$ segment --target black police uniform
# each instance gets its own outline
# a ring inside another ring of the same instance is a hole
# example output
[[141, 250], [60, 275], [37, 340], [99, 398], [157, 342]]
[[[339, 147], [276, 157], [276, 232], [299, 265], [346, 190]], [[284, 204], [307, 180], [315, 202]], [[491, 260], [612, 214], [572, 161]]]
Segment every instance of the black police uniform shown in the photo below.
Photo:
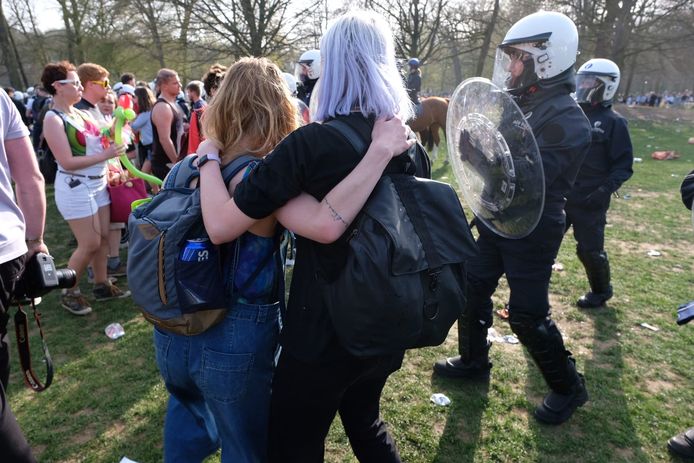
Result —
[[632, 176], [633, 152], [626, 120], [612, 109], [610, 105], [581, 105], [591, 124], [592, 142], [591, 147], [580, 170], [573, 188], [567, 197], [566, 210], [567, 219], [566, 228], [573, 226], [573, 233], [577, 243], [576, 253], [585, 268], [589, 281], [591, 292], [579, 300], [578, 305], [584, 307], [598, 307], [613, 295], [610, 283], [610, 270], [608, 256], [604, 249], [604, 236], [606, 217], [612, 193], [618, 190], [622, 184]]
[[[479, 237], [477, 241], [480, 253], [468, 262], [468, 304], [459, 321], [459, 350], [462, 360], [452, 359], [437, 363], [434, 370], [445, 375], [466, 378], [488, 375], [489, 371], [487, 332], [492, 323], [492, 297], [501, 276], [505, 273], [510, 289], [509, 311], [511, 328], [537, 364], [551, 390], [570, 397], [579, 387], [585, 397], [581, 404], [588, 398], [569, 352], [565, 349], [560, 332], [549, 316], [550, 310], [548, 294], [552, 265], [560, 247], [565, 227], [564, 205], [566, 195], [570, 190], [590, 145], [590, 125], [582, 111], [570, 96], [575, 87], [573, 69], [533, 86], [516, 99], [535, 135], [542, 159], [545, 179], [545, 206], [539, 223], [531, 234], [521, 239], [509, 239], [498, 236], [483, 224], [478, 222]], [[557, 408], [566, 410], [560, 403]]]
[[310, 106], [310, 101], [313, 91], [318, 79], [308, 79], [308, 78], [302, 82], [298, 85], [297, 92], [297, 97], [302, 101], [308, 106]]
[[684, 204], [688, 209], [692, 209], [692, 207], [694, 200], [694, 169], [686, 176], [681, 186], [681, 194], [682, 200]]
[[406, 84], [407, 88], [408, 95], [410, 99], [414, 105], [420, 105], [419, 94], [421, 90], [421, 74], [418, 69], [415, 71], [409, 73]]

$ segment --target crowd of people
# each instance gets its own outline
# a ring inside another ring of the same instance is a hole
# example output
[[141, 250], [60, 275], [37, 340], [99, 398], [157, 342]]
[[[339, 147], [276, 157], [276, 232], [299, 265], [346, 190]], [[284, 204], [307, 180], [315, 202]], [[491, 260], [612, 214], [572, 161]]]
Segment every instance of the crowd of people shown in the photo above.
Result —
[[680, 92], [674, 92], [664, 91], [661, 95], [653, 91], [636, 95], [621, 96], [618, 100], [622, 103], [632, 106], [666, 107], [670, 108], [675, 107], [681, 107], [693, 104], [694, 102], [694, 94], [687, 90]]
[[[380, 397], [390, 375], [401, 367], [404, 351], [370, 357], [355, 356], [342, 345], [331, 323], [330, 304], [315, 288], [336, 276], [346, 263], [348, 249], [341, 237], [357, 216], [383, 172], [426, 177], [431, 173], [407, 154], [415, 141], [404, 123], [417, 115], [421, 85], [420, 60], [411, 57], [406, 79], [399, 73], [392, 33], [383, 16], [365, 12], [350, 12], [336, 19], [322, 37], [319, 50], [308, 50], [299, 57], [294, 74], [284, 73], [267, 58], [242, 58], [227, 67], [215, 63], [202, 78], [183, 85], [176, 70], [162, 68], [151, 83], [139, 82], [128, 72], [112, 87], [108, 70], [97, 64], [48, 63], [28, 102], [1, 95], [0, 113], [5, 143], [0, 148], [3, 207], [15, 213], [14, 236], [2, 239], [2, 313], [5, 318], [13, 287], [25, 259], [47, 247], [43, 244], [45, 194], [34, 151], [49, 151], [56, 161], [55, 202], [77, 241], [67, 265], [80, 277], [88, 272], [95, 303], [131, 295], [116, 283], [125, 272], [119, 246], [126, 225], [111, 221], [109, 187], [129, 179], [118, 158], [127, 155], [143, 170], [161, 179], [186, 155], [196, 154], [203, 222], [213, 244], [236, 242], [238, 251], [230, 259], [230, 284], [234, 297], [223, 320], [200, 334], [188, 336], [154, 327], [156, 362], [169, 394], [164, 427], [165, 462], [200, 462], [221, 448], [222, 462], [322, 462], [329, 428], [338, 413], [357, 459], [363, 462], [400, 462], [399, 450], [380, 415]], [[488, 379], [492, 368], [487, 337], [492, 321], [492, 296], [505, 273], [510, 289], [509, 324], [543, 375], [549, 391], [533, 414], [538, 421], [558, 426], [589, 400], [588, 386], [550, 313], [549, 277], [565, 232], [573, 226], [578, 256], [586, 268], [590, 290], [576, 302], [580, 308], [601, 308], [613, 296], [603, 232], [611, 195], [631, 176], [632, 150], [625, 120], [611, 109], [621, 72], [610, 60], [593, 59], [575, 72], [579, 35], [573, 22], [561, 13], [538, 12], [513, 25], [498, 48], [493, 79], [519, 104], [536, 138], [544, 170], [545, 193], [543, 213], [535, 230], [521, 239], [503, 238], [484, 222], [477, 222], [479, 254], [467, 263], [468, 302], [458, 321], [459, 356], [439, 360], [433, 367], [435, 374], [462, 380]], [[0, 453], [19, 463], [35, 461], [8, 407], [3, 408], [0, 424]], [[282, 310], [284, 276], [274, 257], [281, 251], [277, 232], [285, 227], [296, 235], [296, 258], [286, 310]], [[109, 137], [116, 106], [123, 96], [133, 102], [132, 135], [119, 144]], [[93, 305], [77, 286], [63, 290], [60, 303], [73, 315], [87, 315]], [[370, 142], [364, 154], [324, 121], [338, 120]], [[245, 155], [256, 158], [225, 185], [220, 168]], [[3, 400], [8, 368], [3, 320], [0, 359]], [[11, 193], [9, 173], [16, 182], [17, 201]]]

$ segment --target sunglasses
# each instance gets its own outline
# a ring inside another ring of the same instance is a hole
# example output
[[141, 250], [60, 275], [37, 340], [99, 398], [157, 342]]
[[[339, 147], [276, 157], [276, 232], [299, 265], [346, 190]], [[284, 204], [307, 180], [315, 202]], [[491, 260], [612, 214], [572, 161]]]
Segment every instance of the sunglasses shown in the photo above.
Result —
[[81, 83], [79, 79], [62, 79], [64, 80], [59, 80], [55, 81], [56, 83], [63, 84], [70, 84], [76, 87], [82, 86], [81, 85]]
[[104, 79], [106, 80], [95, 80], [89, 81], [100, 86], [106, 89], [110, 87], [110, 83], [108, 79]]

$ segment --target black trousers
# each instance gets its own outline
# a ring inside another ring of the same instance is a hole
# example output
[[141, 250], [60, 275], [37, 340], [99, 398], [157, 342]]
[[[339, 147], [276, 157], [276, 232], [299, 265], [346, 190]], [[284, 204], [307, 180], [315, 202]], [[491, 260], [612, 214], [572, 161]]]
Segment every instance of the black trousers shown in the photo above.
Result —
[[566, 219], [566, 229], [568, 232], [569, 227], [573, 227], [573, 233], [574, 237], [577, 242], [577, 252], [582, 253], [599, 252], [604, 250], [604, 239], [606, 219], [606, 214], [609, 206], [609, 202], [603, 206], [593, 207], [577, 202], [568, 201], [565, 207]]
[[493, 324], [493, 309], [492, 296], [496, 290], [501, 276], [505, 274], [510, 289], [509, 310], [516, 316], [538, 320], [548, 317], [550, 313], [549, 294], [549, 286], [553, 264], [560, 247], [564, 231], [564, 221], [558, 219], [543, 217], [537, 227], [528, 237], [516, 240], [499, 237], [483, 225], [478, 224], [480, 235], [477, 241], [479, 253], [468, 261], [467, 268], [468, 302], [466, 315], [459, 320], [459, 353], [472, 359], [486, 352], [486, 342], [487, 331]]
[[9, 348], [7, 336], [7, 326], [9, 318], [10, 301], [14, 291], [15, 283], [24, 266], [24, 255], [0, 265], [0, 461], [16, 463], [36, 462], [28, 443], [21, 430], [10, 408], [5, 392], [8, 386], [10, 365], [9, 360]]
[[395, 444], [380, 416], [380, 397], [388, 376], [400, 367], [404, 354], [364, 359], [352, 356], [343, 351], [336, 361], [321, 363], [306, 363], [294, 357], [285, 350], [281, 355], [274, 375], [270, 417], [269, 450], [271, 463], [319, 463], [324, 462], [325, 440], [334, 417], [338, 412], [355, 455], [361, 463], [397, 463], [401, 461]]

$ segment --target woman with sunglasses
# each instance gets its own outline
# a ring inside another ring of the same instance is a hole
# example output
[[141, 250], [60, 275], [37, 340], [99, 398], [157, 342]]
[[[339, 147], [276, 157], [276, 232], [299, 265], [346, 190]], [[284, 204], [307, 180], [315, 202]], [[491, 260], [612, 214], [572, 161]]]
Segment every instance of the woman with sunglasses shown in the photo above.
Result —
[[75, 108], [87, 112], [97, 122], [100, 127], [106, 126], [109, 122], [104, 116], [97, 105], [101, 100], [105, 98], [110, 89], [109, 72], [100, 65], [92, 63], [83, 63], [76, 70], [79, 79], [83, 86], [81, 100], [75, 104]]
[[[97, 124], [90, 115], [75, 108], [75, 104], [81, 100], [83, 88], [75, 68], [71, 63], [65, 61], [46, 65], [41, 78], [43, 86], [53, 97], [53, 107], [47, 114], [44, 121], [44, 136], [59, 166], [55, 182], [55, 201], [59, 211], [70, 227], [78, 243], [68, 262], [68, 267], [76, 271], [78, 280], [90, 261], [94, 270], [94, 296], [97, 301], [130, 296], [128, 292], [123, 292], [107, 279], [106, 263], [108, 251], [108, 236], [110, 217], [110, 201], [106, 186], [107, 161], [124, 153], [125, 145], [109, 144], [102, 139]], [[91, 312], [91, 307], [76, 285], [73, 289], [64, 290], [61, 301], [64, 308], [76, 315], [85, 315]]]

